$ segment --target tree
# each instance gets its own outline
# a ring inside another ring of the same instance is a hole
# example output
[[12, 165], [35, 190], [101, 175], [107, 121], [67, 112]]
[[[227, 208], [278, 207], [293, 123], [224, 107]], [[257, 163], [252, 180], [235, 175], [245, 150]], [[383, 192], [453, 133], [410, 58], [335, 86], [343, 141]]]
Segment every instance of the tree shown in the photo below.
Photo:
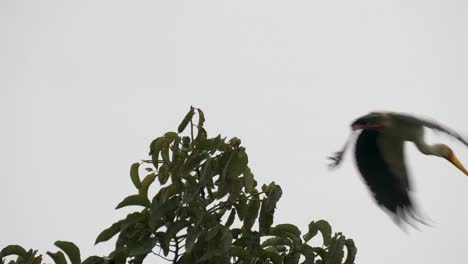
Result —
[[[290, 223], [273, 225], [274, 215], [277, 204], [282, 195], [282, 188], [274, 182], [259, 187], [248, 165], [248, 157], [245, 148], [241, 146], [241, 140], [235, 137], [228, 140], [220, 136], [209, 138], [204, 126], [205, 119], [202, 110], [191, 107], [175, 132], [168, 132], [152, 141], [149, 154], [151, 158], [132, 164], [130, 170], [130, 178], [137, 192], [125, 198], [117, 205], [116, 209], [129, 206], [139, 206], [141, 210], [128, 214], [126, 218], [118, 221], [97, 235], [96, 244], [118, 237], [114, 249], [108, 256], [93, 256], [86, 258], [82, 263], [79, 249], [75, 244], [65, 241], [58, 241], [54, 244], [62, 251], [47, 253], [56, 264], [73, 263], [71, 264], [125, 263], [140, 264], [150, 256], [156, 256], [175, 263], [297, 263], [352, 264], [357, 250], [352, 239], [348, 239], [340, 233], [333, 234], [330, 225], [324, 220], [310, 222], [307, 232], [302, 236], [298, 227]], [[17, 258], [9, 263], [25, 263], [38, 264], [42, 263], [42, 256], [32, 249], [28, 251], [18, 245], [10, 245], [0, 250], [0, 257], [3, 263], [15, 256]], [[314, 247], [307, 243], [320, 232], [324, 245]], [[149, 187], [156, 183], [160, 185], [157, 193], [150, 198]], [[144, 178], [141, 171], [146, 171]]]

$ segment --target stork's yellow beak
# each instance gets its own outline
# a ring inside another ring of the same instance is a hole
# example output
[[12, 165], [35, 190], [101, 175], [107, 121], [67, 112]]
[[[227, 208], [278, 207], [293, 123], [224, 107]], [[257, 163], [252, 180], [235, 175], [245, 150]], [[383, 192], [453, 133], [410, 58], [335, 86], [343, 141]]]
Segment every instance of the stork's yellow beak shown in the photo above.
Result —
[[454, 165], [466, 175], [468, 176], [468, 172], [458, 159], [455, 155], [451, 154], [447, 160], [451, 162]]

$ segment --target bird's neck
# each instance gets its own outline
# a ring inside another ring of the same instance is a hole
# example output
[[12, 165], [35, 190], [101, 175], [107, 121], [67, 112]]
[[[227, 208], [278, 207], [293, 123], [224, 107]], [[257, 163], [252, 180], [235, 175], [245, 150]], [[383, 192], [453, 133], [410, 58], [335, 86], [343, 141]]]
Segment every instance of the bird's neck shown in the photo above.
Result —
[[417, 148], [418, 148], [420, 152], [426, 155], [430, 155], [439, 156], [441, 157], [441, 155], [438, 150], [437, 152], [435, 146], [435, 145], [428, 144], [421, 140], [417, 140], [419, 141], [415, 141], [415, 144]]

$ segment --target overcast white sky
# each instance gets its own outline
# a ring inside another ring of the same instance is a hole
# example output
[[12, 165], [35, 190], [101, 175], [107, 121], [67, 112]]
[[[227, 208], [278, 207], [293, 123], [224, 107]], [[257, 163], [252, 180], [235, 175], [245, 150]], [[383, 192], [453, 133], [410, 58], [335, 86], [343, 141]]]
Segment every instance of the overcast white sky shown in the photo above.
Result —
[[[421, 155], [412, 145], [407, 148], [416, 191], [415, 197], [423, 212], [437, 224], [435, 228], [421, 226], [421, 231], [402, 232], [373, 201], [355, 168], [352, 156], [349, 152], [342, 167], [334, 172], [327, 171], [326, 156], [340, 148], [347, 135], [351, 120], [371, 110], [382, 109], [409, 112], [431, 117], [467, 135], [468, 55], [468, 5], [466, 1], [370, 1], [93, 1], [4, 1], [0, 2], [0, 163], [1, 172], [0, 195], [0, 247], [15, 243], [45, 251], [54, 250], [53, 241], [70, 239], [81, 247], [83, 255], [104, 254], [113, 243], [92, 246], [97, 234], [130, 211], [112, 209], [122, 198], [134, 192], [128, 174], [130, 163], [146, 157], [150, 141], [168, 130], [174, 130], [191, 105], [202, 108], [206, 113], [208, 133], [240, 137], [248, 150], [251, 167], [260, 183], [275, 181], [282, 186], [284, 193], [274, 223], [291, 222], [305, 230], [310, 220], [328, 219], [334, 229], [354, 239], [358, 248], [357, 263], [464, 263], [468, 258], [468, 179], [446, 161]], [[468, 163], [468, 149], [448, 137], [430, 134], [428, 141], [449, 143], [462, 162]]]

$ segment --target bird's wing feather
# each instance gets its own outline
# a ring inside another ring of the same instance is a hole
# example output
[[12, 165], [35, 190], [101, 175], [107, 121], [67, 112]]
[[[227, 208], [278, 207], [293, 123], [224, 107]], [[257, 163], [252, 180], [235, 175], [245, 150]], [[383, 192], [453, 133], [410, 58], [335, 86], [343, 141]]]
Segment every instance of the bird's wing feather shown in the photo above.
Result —
[[409, 191], [409, 179], [406, 166], [404, 150], [404, 141], [399, 138], [387, 133], [381, 132], [377, 139], [377, 143], [381, 154], [383, 159], [395, 176], [399, 178], [398, 181], [402, 188]]
[[397, 120], [403, 122], [424, 126], [428, 128], [443, 132], [455, 138], [461, 142], [465, 145], [468, 146], [468, 140], [463, 137], [458, 133], [455, 131], [436, 122], [420, 118], [415, 117], [411, 115], [399, 113], [387, 113]]
[[[357, 165], [360, 172], [370, 189], [373, 193], [376, 200], [380, 205], [386, 208], [398, 218], [404, 219], [407, 215], [411, 215], [414, 211], [413, 205], [409, 195], [407, 177], [403, 162], [403, 166], [395, 170], [390, 169], [392, 165], [387, 162], [382, 154], [379, 144], [381, 132], [374, 130], [363, 130], [359, 136], [356, 143], [355, 156]], [[398, 153], [403, 150], [403, 147], [396, 147], [390, 151], [396, 153], [389, 156], [401, 156], [403, 159], [403, 154]], [[403, 170], [405, 174], [397, 175], [396, 172]], [[396, 164], [400, 158], [396, 158]]]

